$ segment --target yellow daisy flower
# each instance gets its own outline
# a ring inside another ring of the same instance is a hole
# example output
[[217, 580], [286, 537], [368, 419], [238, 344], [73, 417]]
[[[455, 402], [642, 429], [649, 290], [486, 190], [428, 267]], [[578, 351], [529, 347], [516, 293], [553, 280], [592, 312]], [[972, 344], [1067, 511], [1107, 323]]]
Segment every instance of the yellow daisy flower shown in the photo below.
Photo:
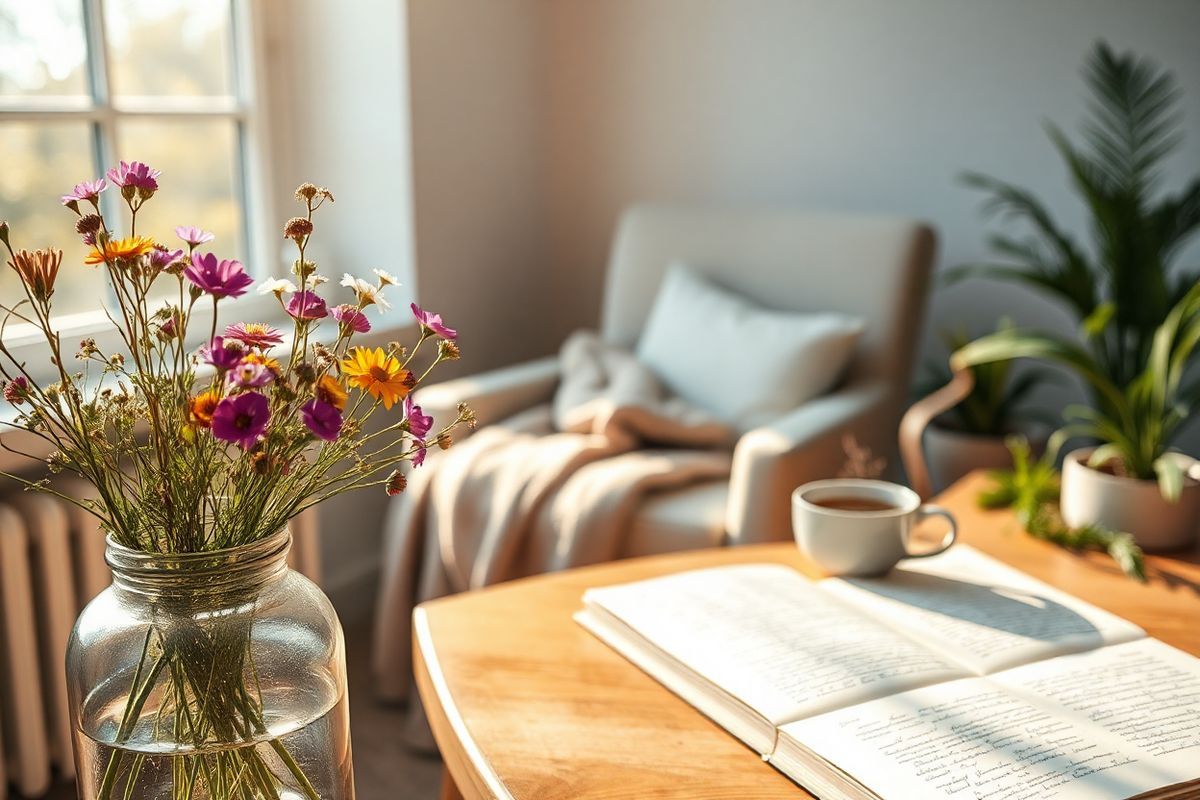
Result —
[[94, 265], [119, 259], [144, 255], [153, 249], [154, 242], [150, 237], [136, 236], [106, 242], [103, 252], [95, 248], [85, 256], [84, 264]]
[[341, 362], [342, 371], [350, 385], [369, 393], [382, 401], [386, 409], [390, 409], [396, 402], [405, 398], [414, 384], [412, 373], [402, 368], [399, 361], [393, 356], [387, 355], [382, 348], [371, 349], [357, 346], [348, 353], [348, 357]]

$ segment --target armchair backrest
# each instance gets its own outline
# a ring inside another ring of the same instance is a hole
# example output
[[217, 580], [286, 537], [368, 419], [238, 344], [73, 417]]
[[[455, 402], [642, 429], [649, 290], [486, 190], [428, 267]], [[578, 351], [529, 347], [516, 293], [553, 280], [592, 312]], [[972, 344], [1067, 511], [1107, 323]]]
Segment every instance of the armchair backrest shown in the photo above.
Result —
[[680, 260], [711, 279], [772, 309], [801, 311], [839, 311], [862, 317], [867, 325], [850, 368], [849, 379], [881, 377], [906, 394], [923, 313], [935, 245], [934, 230], [919, 221], [895, 217], [824, 214], [798, 210], [762, 210], [636, 206], [624, 212], [617, 229], [608, 267], [602, 317], [602, 333], [609, 342], [632, 347], [641, 333], [668, 265]]

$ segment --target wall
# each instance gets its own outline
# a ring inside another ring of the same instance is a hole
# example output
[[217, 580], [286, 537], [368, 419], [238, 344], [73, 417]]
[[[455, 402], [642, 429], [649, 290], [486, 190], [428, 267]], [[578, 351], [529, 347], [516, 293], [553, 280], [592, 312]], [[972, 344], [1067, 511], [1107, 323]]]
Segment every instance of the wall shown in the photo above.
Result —
[[546, 214], [542, 190], [545, 134], [537, 109], [542, 105], [543, 32], [540, 0], [415, 0], [409, 3], [409, 49], [411, 70], [414, 225], [421, 302], [442, 312], [452, 322], [461, 322], [464, 362], [477, 370], [541, 354], [549, 344], [543, 321], [551, 303], [543, 282], [542, 230]]
[[[557, 333], [595, 320], [609, 237], [620, 208], [638, 200], [792, 205], [912, 215], [934, 221], [941, 234], [940, 266], [981, 258], [984, 232], [976, 195], [955, 183], [957, 174], [970, 167], [1034, 189], [1066, 224], [1083, 232], [1081, 207], [1068, 190], [1065, 172], [1040, 125], [1047, 118], [1073, 130], [1083, 111], [1081, 62], [1098, 36], [1171, 67], [1184, 87], [1188, 140], [1172, 162], [1169, 185], [1200, 171], [1200, 52], [1194, 41], [1200, 26], [1200, 3], [1183, 1], [1017, 0], [982, 2], [943, 0], [553, 0], [544, 6], [548, 17], [547, 185], [549, 278], [557, 303]], [[1023, 289], [975, 282], [936, 292], [930, 329], [966, 324], [977, 334], [1003, 314], [1025, 323], [1068, 330], [1067, 320], [1057, 309]], [[1200, 266], [1200, 247], [1193, 246], [1184, 261]]]

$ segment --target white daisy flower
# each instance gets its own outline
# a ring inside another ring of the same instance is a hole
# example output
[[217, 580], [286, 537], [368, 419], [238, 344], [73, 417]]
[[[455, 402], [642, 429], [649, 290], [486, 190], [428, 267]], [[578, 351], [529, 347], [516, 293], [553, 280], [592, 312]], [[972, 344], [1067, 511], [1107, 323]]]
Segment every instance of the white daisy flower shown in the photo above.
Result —
[[350, 288], [355, 292], [360, 305], [367, 305], [376, 304], [383, 310], [389, 309], [390, 305], [382, 296], [382, 287], [378, 287], [362, 279], [355, 278], [346, 272], [343, 277], [340, 285]]
[[381, 287], [391, 285], [399, 286], [400, 282], [398, 278], [385, 270], [379, 269], [373, 269], [373, 272], [379, 279]]
[[347, 287], [359, 292], [361, 286], [369, 286], [371, 285], [364, 280], [356, 278], [348, 273], [344, 273], [340, 283], [341, 286]]
[[274, 293], [279, 296], [285, 293], [293, 293], [297, 291], [297, 287], [288, 279], [270, 279], [262, 282], [258, 288], [258, 294], [263, 295]]

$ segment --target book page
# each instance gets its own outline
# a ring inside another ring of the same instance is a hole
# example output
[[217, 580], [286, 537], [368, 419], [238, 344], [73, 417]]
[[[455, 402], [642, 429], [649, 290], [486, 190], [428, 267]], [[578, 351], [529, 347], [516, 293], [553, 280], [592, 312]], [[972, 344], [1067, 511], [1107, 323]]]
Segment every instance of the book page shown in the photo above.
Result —
[[777, 725], [788, 720], [918, 686], [961, 677], [967, 673], [954, 664], [832, 598], [794, 570], [780, 565], [749, 565], [693, 571], [619, 586], [588, 590], [584, 605], [600, 608], [622, 621], [640, 637]]
[[984, 678], [973, 678], [911, 691], [786, 725], [781, 730], [781, 748], [800, 745], [839, 767], [886, 800], [907, 800], [914, 797], [956, 800], [1119, 800], [1200, 776], [1200, 661], [1154, 640], [1145, 639], [1033, 664]]
[[880, 578], [838, 578], [821, 581], [821, 587], [873, 616], [889, 622], [977, 674], [985, 674], [1042, 659], [1145, 637], [1139, 626], [1071, 596], [962, 544], [936, 557], [902, 562], [895, 570]]

